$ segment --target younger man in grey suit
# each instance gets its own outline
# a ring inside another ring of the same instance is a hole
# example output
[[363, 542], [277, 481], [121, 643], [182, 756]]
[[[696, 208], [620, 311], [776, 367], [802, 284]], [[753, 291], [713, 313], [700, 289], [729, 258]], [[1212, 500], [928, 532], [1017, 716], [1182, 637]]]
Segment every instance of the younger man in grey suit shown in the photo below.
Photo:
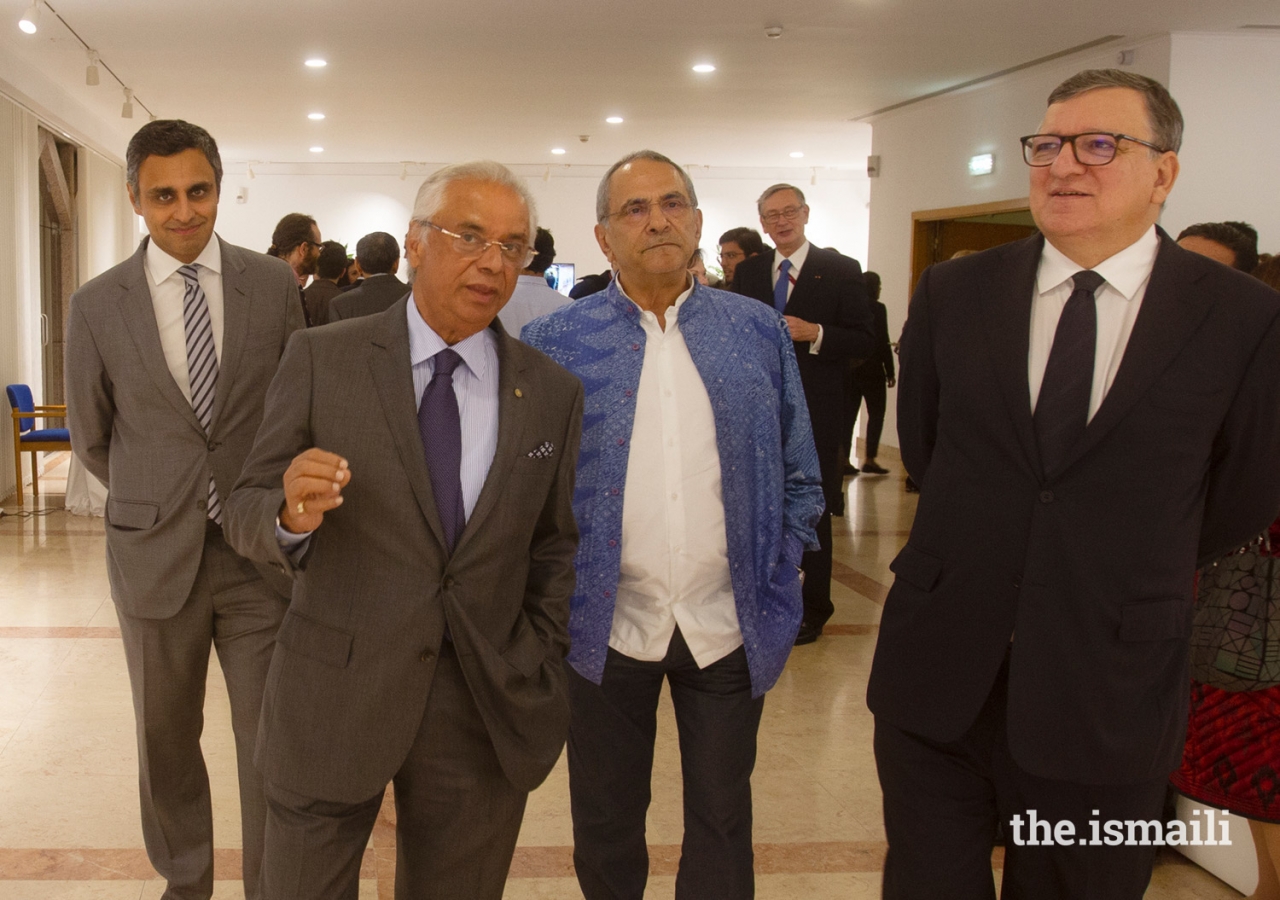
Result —
[[289, 335], [303, 325], [295, 282], [288, 264], [220, 241], [213, 233], [222, 169], [216, 144], [205, 130], [185, 122], [161, 119], [142, 127], [127, 147], [127, 187], [134, 209], [145, 219], [150, 235], [131, 258], [86, 284], [72, 296], [66, 357], [69, 422], [74, 450], [87, 469], [109, 487], [106, 522], [108, 572], [124, 643], [136, 713], [143, 834], [151, 862], [168, 883], [165, 900], [206, 900], [213, 889], [212, 815], [208, 780], [200, 746], [210, 643], [216, 647], [228, 688], [238, 759], [246, 896], [256, 899], [265, 811], [261, 779], [251, 763], [263, 688], [276, 632], [285, 611], [289, 579], [238, 556], [223, 539], [221, 501], [230, 494], [262, 418], [263, 399]]
[[571, 500], [583, 404], [582, 384], [542, 354], [509, 336], [495, 320], [528, 260], [536, 225], [534, 203], [522, 181], [497, 163], [472, 163], [444, 168], [425, 181], [416, 201], [406, 248], [416, 275], [411, 296], [381, 313], [302, 332], [291, 341], [269, 394], [265, 424], [227, 509], [229, 535], [239, 550], [297, 573], [293, 599], [282, 626], [267, 685], [257, 761], [264, 774], [269, 807], [262, 890], [268, 898], [356, 898], [361, 858], [389, 780], [394, 782], [398, 838], [396, 897], [417, 900], [500, 900], [529, 791], [543, 780], [561, 753], [569, 725], [564, 660], [577, 534]]

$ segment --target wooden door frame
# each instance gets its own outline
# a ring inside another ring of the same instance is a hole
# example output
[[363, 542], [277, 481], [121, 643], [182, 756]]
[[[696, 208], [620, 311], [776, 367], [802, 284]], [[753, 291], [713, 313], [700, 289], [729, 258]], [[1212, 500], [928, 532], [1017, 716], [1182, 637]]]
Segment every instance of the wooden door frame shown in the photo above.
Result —
[[926, 238], [930, 230], [928, 226], [932, 223], [940, 221], [1029, 210], [1029, 197], [1023, 197], [972, 205], [915, 211], [911, 213], [912, 223], [912, 233], [911, 252], [909, 258], [909, 277], [910, 293], [914, 293], [917, 281], [925, 266], [920, 264], [921, 260], [928, 258], [929, 248]]

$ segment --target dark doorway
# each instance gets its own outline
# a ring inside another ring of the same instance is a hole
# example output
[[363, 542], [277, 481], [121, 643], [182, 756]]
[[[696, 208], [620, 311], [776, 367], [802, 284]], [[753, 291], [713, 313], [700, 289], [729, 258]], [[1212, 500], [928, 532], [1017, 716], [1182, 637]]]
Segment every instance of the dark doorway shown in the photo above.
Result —
[[[65, 326], [70, 296], [77, 284], [78, 237], [75, 198], [77, 179], [75, 146], [56, 137], [48, 130], [40, 128], [38, 133], [39, 147], [39, 187], [41, 290], [41, 333], [44, 394], [38, 402], [51, 405], [65, 403], [63, 360]], [[48, 427], [57, 427], [59, 423], [53, 420]]]
[[971, 206], [913, 212], [913, 230], [911, 287], [912, 292], [920, 276], [929, 265], [952, 258], [958, 251], [978, 251], [1027, 237], [1037, 232], [1029, 210], [1028, 198]]

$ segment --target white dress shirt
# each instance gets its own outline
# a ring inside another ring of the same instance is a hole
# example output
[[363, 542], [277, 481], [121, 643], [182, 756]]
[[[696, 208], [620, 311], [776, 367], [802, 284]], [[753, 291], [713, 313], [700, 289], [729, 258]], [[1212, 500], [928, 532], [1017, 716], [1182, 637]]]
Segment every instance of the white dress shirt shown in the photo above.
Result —
[[[148, 240], [144, 264], [165, 360], [173, 378], [186, 399], [191, 400], [183, 309], [186, 281], [177, 270], [185, 264], [160, 249], [154, 240]], [[197, 278], [206, 297], [211, 321], [216, 356], [221, 364], [224, 323], [224, 303], [220, 244], [215, 234], [193, 263], [197, 268]]]
[[533, 320], [549, 313], [570, 302], [570, 298], [549, 287], [543, 276], [521, 274], [518, 278], [516, 287], [510, 299], [499, 314], [499, 318], [506, 331], [512, 336], [518, 338], [524, 326]]
[[653, 312], [642, 311], [640, 320], [647, 338], [637, 394], [624, 496], [620, 574], [609, 646], [632, 659], [662, 661], [677, 624], [699, 668], [705, 668], [743, 645], [729, 571], [721, 476], [714, 417], [707, 392], [678, 326], [679, 311], [692, 290], [692, 284], [665, 313], [665, 332]]
[[[1159, 239], [1153, 225], [1140, 239], [1093, 268], [1106, 282], [1096, 290], [1097, 330], [1094, 369], [1088, 416], [1090, 421], [1101, 405], [1116, 376], [1142, 303], [1159, 248]], [[1083, 269], [1046, 241], [1039, 265], [1032, 303], [1028, 371], [1032, 412], [1037, 403], [1059, 319], [1073, 289], [1071, 277]]]
[[[783, 260], [788, 259], [791, 263], [787, 293], [788, 302], [801, 270], [806, 260], [811, 244], [806, 240], [801, 246], [788, 257], [775, 248], [771, 284], [776, 288], [780, 274], [780, 267]], [[817, 338], [810, 342], [809, 354], [818, 355], [824, 334], [822, 325], [815, 323], [819, 333]]]

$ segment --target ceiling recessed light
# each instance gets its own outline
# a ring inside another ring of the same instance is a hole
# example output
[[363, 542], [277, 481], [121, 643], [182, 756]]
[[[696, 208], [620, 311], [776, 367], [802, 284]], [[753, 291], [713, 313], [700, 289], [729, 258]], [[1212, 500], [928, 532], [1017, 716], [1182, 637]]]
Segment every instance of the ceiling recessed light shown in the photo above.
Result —
[[611, 116], [606, 118], [606, 122], [610, 124], [622, 124], [624, 120], [621, 116]]
[[322, 68], [327, 66], [327, 60], [320, 58], [310, 58], [305, 61], [305, 66], [313, 68]]
[[324, 113], [318, 112], [313, 112], [308, 114], [308, 118], [311, 120], [316, 121], [324, 120], [326, 117]]
[[702, 64], [697, 64], [692, 67], [693, 71], [699, 73], [708, 73], [713, 72], [717, 69], [714, 65], [707, 63], [700, 63]]
[[804, 153], [800, 151], [794, 151], [790, 153], [790, 158], [803, 158]]
[[309, 148], [311, 153], [320, 153], [324, 152], [324, 148], [321, 146], [313, 146]]
[[555, 155], [563, 155], [567, 152], [566, 149], [557, 147], [552, 149], [551, 153]]

